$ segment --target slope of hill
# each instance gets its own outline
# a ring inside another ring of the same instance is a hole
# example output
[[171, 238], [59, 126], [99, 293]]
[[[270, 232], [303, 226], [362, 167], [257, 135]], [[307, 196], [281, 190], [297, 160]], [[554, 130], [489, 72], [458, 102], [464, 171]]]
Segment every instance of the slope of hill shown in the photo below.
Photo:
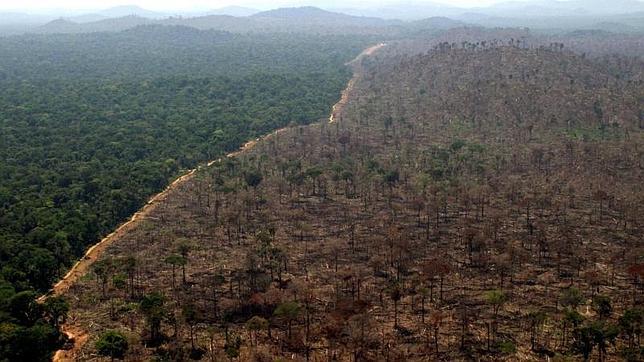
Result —
[[439, 31], [462, 27], [466, 26], [466, 23], [459, 21], [454, 20], [444, 17], [433, 17], [415, 21], [406, 26], [411, 30], [417, 30], [421, 31], [430, 29]]
[[81, 26], [80, 24], [72, 21], [60, 18], [60, 19], [53, 20], [35, 29], [33, 32], [38, 33], [71, 33], [78, 32]]
[[261, 12], [253, 15], [253, 17], [268, 18], [291, 19], [307, 18], [325, 20], [341, 18], [346, 19], [350, 19], [355, 17], [349, 15], [325, 10], [316, 7], [308, 6], [296, 7], [280, 8]]
[[0, 361], [44, 361], [64, 341], [58, 329], [66, 305], [55, 297], [37, 305], [35, 298], [46, 291], [89, 247], [142, 206], [150, 195], [160, 191], [183, 171], [234, 149], [246, 140], [291, 123], [309, 123], [325, 116], [351, 74], [344, 64], [359, 52], [367, 41], [358, 37], [298, 35], [241, 35], [183, 27], [151, 25], [116, 33], [33, 35], [0, 38], [0, 234]]
[[156, 21], [135, 15], [123, 16], [125, 17], [110, 18], [94, 21], [79, 23], [68, 20], [61, 19], [55, 20], [39, 27], [31, 31], [31, 33], [48, 34], [60, 34], [83, 33], [106, 32], [117, 32], [134, 28], [138, 26], [155, 23]]
[[66, 18], [68, 20], [77, 23], [82, 23], [95, 22], [108, 19], [109, 17], [104, 15], [93, 13], [89, 13], [87, 14], [78, 15], [74, 16], [70, 16]]
[[372, 26], [382, 26], [392, 22], [374, 17], [365, 17], [353, 16], [341, 13], [329, 11], [314, 7], [298, 7], [296, 8], [281, 8], [258, 13], [253, 15], [254, 18], [273, 19], [279, 19], [285, 21], [293, 21], [302, 22], [307, 21], [323, 23], [340, 23], [344, 22], [349, 23], [359, 23]]
[[247, 17], [236, 17], [228, 15], [209, 15], [191, 18], [186, 18], [176, 17], [163, 20], [160, 23], [164, 25], [174, 25], [194, 27], [195, 28], [205, 30], [217, 30], [243, 34], [258, 32], [264, 30], [268, 30], [261, 26], [251, 19]]
[[[644, 66], [638, 59], [593, 60], [553, 47], [526, 49], [516, 45], [439, 43], [431, 52], [413, 56], [393, 54], [400, 47], [388, 45], [378, 53], [353, 63], [360, 76], [347, 93], [347, 101], [334, 109], [333, 122], [285, 129], [257, 142], [251, 150], [197, 171], [198, 175], [176, 190], [145, 220], [109, 248], [92, 273], [69, 291], [76, 327], [89, 332], [90, 342], [107, 329], [119, 329], [133, 342], [128, 357], [181, 356], [210, 359], [273, 360], [277, 358], [356, 360], [539, 360], [547, 357], [592, 356], [639, 359], [636, 325], [641, 324], [644, 195], [641, 190], [643, 129], [641, 103]], [[90, 354], [94, 344], [87, 343], [81, 353]], [[173, 316], [168, 323], [154, 316]], [[143, 348], [139, 340], [158, 348]]]

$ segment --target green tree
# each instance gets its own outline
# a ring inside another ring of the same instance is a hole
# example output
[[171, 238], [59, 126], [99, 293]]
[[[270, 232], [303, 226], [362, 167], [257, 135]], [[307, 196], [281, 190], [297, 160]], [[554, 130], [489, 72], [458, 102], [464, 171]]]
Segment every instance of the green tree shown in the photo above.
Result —
[[530, 332], [531, 350], [536, 350], [537, 342], [538, 344], [538, 339], [541, 329], [545, 323], [547, 319], [547, 314], [542, 311], [533, 311], [528, 314], [527, 318], [528, 318]]
[[562, 324], [562, 344], [565, 348], [567, 344], [568, 330], [575, 330], [584, 320], [583, 316], [574, 309], [567, 308], [565, 309]]
[[9, 309], [10, 315], [22, 325], [31, 326], [35, 324], [42, 316], [43, 309], [41, 305], [35, 301], [37, 295], [35, 292], [27, 291], [16, 293], [9, 301]]
[[594, 297], [592, 305], [595, 312], [599, 315], [600, 319], [606, 319], [611, 315], [613, 310], [610, 298], [606, 296], [599, 295]]
[[43, 306], [45, 313], [50, 321], [57, 330], [61, 322], [64, 323], [66, 318], [69, 311], [69, 305], [64, 297], [57, 296], [53, 296], [46, 299]]
[[275, 310], [273, 314], [276, 317], [285, 320], [287, 327], [287, 336], [290, 340], [292, 329], [292, 323], [298, 318], [302, 311], [302, 308], [300, 304], [294, 301], [286, 301], [288, 302], [281, 303]]
[[579, 290], [575, 288], [571, 287], [564, 290], [560, 297], [560, 303], [565, 307], [569, 307], [575, 309], [583, 302], [583, 296]]
[[400, 179], [400, 175], [398, 170], [391, 170], [386, 172], [383, 176], [383, 180], [387, 186], [391, 189], [392, 188], [398, 183]]
[[99, 260], [93, 263], [92, 266], [93, 271], [101, 285], [102, 295], [105, 299], [107, 295], [107, 290], [108, 282], [114, 270], [114, 264], [112, 258], [107, 258], [105, 259]]
[[[10, 361], [47, 361], [51, 360], [52, 354], [52, 349], [58, 348], [62, 345], [60, 332], [47, 323], [37, 323], [29, 327], [17, 326], [8, 326], [11, 328], [8, 343], [8, 351], [6, 351], [6, 358]], [[5, 325], [0, 323], [0, 329], [4, 329]], [[1, 335], [5, 331], [0, 331]]]
[[399, 283], [395, 281], [390, 284], [390, 285], [388, 289], [389, 295], [392, 300], [394, 303], [394, 328], [398, 327], [398, 304], [401, 299], [402, 299], [403, 295], [402, 287], [401, 287], [400, 283]]
[[188, 261], [188, 257], [192, 249], [192, 248], [191, 244], [187, 241], [185, 240], [181, 240], [177, 248], [177, 250], [182, 259], [183, 259], [180, 265], [181, 265], [182, 269], [182, 281], [184, 285], [187, 284], [186, 273], [186, 266]]
[[195, 349], [194, 336], [194, 330], [196, 325], [201, 319], [201, 315], [198, 309], [194, 303], [188, 303], [183, 306], [182, 310], [182, 314], [185, 321], [189, 327], [190, 338], [191, 344], [191, 348], [194, 352]]
[[167, 315], [167, 311], [164, 305], [166, 300], [165, 296], [158, 292], [154, 292], [143, 297], [139, 305], [140, 310], [145, 316], [150, 332], [150, 341], [154, 343], [159, 342], [161, 335], [161, 324], [163, 320]]
[[251, 344], [253, 343], [257, 344], [257, 332], [264, 330], [268, 328], [268, 320], [258, 316], [254, 316], [248, 320], [245, 324], [251, 335]]
[[124, 334], [119, 331], [114, 330], [110, 330], [105, 332], [101, 334], [95, 345], [98, 354], [102, 356], [110, 357], [111, 360], [124, 358], [125, 354], [126, 354], [129, 347], [127, 339]]
[[628, 348], [631, 349], [636, 347], [639, 348], [640, 346], [640, 337], [642, 333], [642, 327], [644, 323], [644, 313], [642, 308], [636, 307], [637, 308], [627, 309], [622, 316], [618, 320], [620, 332], [627, 337], [628, 341]]
[[121, 260], [123, 270], [127, 273], [129, 281], [130, 298], [133, 298], [136, 293], [135, 284], [135, 279], [138, 262], [135, 256], [128, 256]]
[[502, 306], [506, 303], [507, 299], [506, 295], [503, 291], [497, 290], [493, 290], [485, 293], [485, 301], [493, 307], [494, 319], [497, 319], [498, 313]]
[[258, 171], [249, 171], [244, 174], [244, 179], [247, 185], [252, 188], [255, 189], [260, 185], [263, 179], [263, 178], [262, 174]]
[[226, 342], [224, 346], [224, 350], [231, 361], [235, 358], [239, 357], [241, 344], [242, 344], [242, 340], [240, 336], [231, 333]]
[[[171, 265], [172, 271], [172, 288], [175, 289], [176, 287], [176, 267], [180, 265], [183, 269], [184, 268], [186, 264], [186, 260], [183, 256], [175, 254], [173, 254], [165, 258], [165, 262]], [[184, 279], [183, 279], [185, 284], [185, 271], [184, 274]]]
[[594, 348], [597, 347], [599, 354], [599, 360], [600, 362], [604, 361], [608, 344], [615, 344], [615, 340], [618, 334], [618, 329], [612, 324], [601, 321], [595, 321], [577, 329], [577, 350], [583, 354], [584, 360], [588, 360]]

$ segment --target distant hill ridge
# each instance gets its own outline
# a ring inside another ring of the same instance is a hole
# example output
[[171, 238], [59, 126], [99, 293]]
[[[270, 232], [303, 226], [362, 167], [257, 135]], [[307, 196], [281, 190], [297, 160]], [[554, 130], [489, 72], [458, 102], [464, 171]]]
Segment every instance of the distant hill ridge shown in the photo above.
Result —
[[182, 25], [204, 30], [218, 30], [238, 33], [271, 32], [331, 33], [336, 34], [344, 33], [361, 34], [393, 34], [411, 30], [434, 30], [460, 26], [464, 23], [445, 18], [433, 18], [413, 23], [369, 17], [355, 16], [329, 11], [314, 7], [300, 7], [296, 8], [282, 8], [239, 17], [228, 15], [219, 14], [191, 17], [176, 16], [160, 19], [153, 19], [134, 14], [91, 22], [82, 23], [71, 21], [67, 19], [57, 19], [35, 29], [31, 32], [44, 34], [51, 33], [79, 33], [117, 31], [121, 31], [143, 25], [157, 24], [162, 25]]
[[25, 31], [35, 33], [81, 33], [103, 31], [121, 31], [128, 28], [151, 23], [192, 26], [202, 29], [211, 29], [243, 33], [262, 32], [293, 32], [378, 34], [395, 35], [405, 31], [440, 30], [471, 24], [488, 27], [527, 27], [535, 29], [557, 29], [561, 30], [592, 29], [604, 30], [616, 33], [644, 33], [644, 2], [633, 0], [619, 0], [606, 4], [600, 1], [562, 1], [546, 0], [528, 3], [522, 2], [507, 2], [488, 7], [471, 8], [467, 9], [429, 3], [388, 6], [379, 8], [361, 9], [345, 8], [334, 10], [310, 6], [281, 8], [263, 11], [237, 6], [233, 6], [207, 11], [182, 12], [176, 13], [151, 11], [135, 6], [120, 6], [89, 14], [62, 16], [58, 17], [69, 21], [65, 23], [50, 17], [46, 23], [47, 17], [22, 14], [0, 14], [0, 23], [10, 24], [23, 22]]

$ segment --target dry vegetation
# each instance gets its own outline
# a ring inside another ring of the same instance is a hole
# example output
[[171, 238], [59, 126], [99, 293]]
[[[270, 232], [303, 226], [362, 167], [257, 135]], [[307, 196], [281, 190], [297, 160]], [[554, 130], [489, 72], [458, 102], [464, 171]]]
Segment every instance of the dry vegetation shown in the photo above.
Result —
[[336, 122], [288, 129], [256, 145], [252, 150], [200, 170], [195, 178], [174, 191], [147, 219], [111, 246], [89, 275], [67, 292], [72, 306], [70, 323], [89, 332], [90, 338], [76, 358], [87, 360], [98, 359], [93, 343], [102, 332], [114, 328], [125, 332], [131, 342], [127, 359], [182, 359], [270, 361], [284, 359], [323, 361], [498, 360], [583, 359], [584, 349], [595, 359], [641, 358], [639, 332], [623, 329], [625, 311], [641, 306], [644, 271], [642, 168], [644, 164], [642, 63], [633, 59], [589, 60], [556, 46], [534, 49], [487, 43], [442, 44], [423, 56], [396, 55], [396, 45], [382, 50], [383, 55], [362, 60], [361, 76], [347, 106], [336, 114]]

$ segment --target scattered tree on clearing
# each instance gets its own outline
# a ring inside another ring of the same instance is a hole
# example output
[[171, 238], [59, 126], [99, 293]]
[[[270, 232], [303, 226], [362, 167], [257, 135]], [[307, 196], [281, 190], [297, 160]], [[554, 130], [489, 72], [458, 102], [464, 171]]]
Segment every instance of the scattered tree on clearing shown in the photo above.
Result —
[[119, 331], [111, 330], [112, 331], [107, 331], [101, 334], [99, 338], [95, 344], [96, 350], [99, 355], [109, 357], [113, 361], [116, 359], [123, 359], [125, 356], [129, 347], [127, 339], [125, 335]]

